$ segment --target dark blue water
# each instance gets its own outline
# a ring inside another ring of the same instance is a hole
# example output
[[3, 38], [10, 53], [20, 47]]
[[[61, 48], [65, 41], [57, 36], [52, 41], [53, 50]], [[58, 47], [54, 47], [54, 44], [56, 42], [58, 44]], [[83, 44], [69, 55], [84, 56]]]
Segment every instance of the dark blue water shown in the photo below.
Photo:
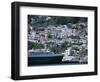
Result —
[[60, 61], [57, 62], [56, 60], [56, 62], [52, 61], [43, 61], [45, 62], [41, 61], [43, 62], [39, 61], [33, 61], [35, 62], [28, 60], [28, 66], [48, 66], [61, 65], [72, 65], [85, 64], [89, 64], [86, 62], [81, 63], [73, 61], [68, 61], [64, 62]]
[[79, 63], [79, 61], [68, 61], [62, 62], [63, 56], [52, 53], [43, 53], [37, 52], [39, 53], [35, 52], [37, 53], [33, 52], [29, 54], [31, 55], [28, 57], [28, 66], [39, 66], [43, 65], [41, 66], [49, 65], [47, 66], [52, 65], [70, 65], [83, 64], [87, 64], [87, 62]]

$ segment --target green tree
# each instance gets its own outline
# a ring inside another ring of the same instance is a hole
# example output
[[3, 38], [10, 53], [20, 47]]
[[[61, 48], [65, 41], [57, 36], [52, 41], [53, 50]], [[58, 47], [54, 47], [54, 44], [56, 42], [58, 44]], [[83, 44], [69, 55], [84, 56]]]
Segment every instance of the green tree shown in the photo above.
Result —
[[44, 48], [44, 45], [42, 44], [31, 42], [28, 41], [28, 50], [33, 49], [40, 49]]

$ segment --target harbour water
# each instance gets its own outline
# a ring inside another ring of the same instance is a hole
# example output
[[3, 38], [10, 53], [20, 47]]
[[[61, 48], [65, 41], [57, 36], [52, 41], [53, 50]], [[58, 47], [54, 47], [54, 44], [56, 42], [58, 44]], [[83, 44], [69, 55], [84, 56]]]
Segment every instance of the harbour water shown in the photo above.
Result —
[[53, 65], [70, 65], [83, 64], [87, 64], [87, 62], [84, 62], [80, 63], [79, 61], [75, 60], [74, 61], [70, 60], [62, 61], [64, 56], [65, 55], [59, 54], [55, 54], [52, 52], [29, 52], [28, 55], [29, 53], [28, 60], [28, 66], [39, 66], [43, 65], [41, 66], [50, 65], [48, 66]]
[[70, 61], [63, 62], [55, 63], [51, 61], [52, 62], [47, 62], [43, 63], [39, 62], [41, 63], [37, 62], [39, 63], [35, 62], [36, 63], [31, 62], [28, 62], [28, 66], [49, 66], [62, 65], [78, 65], [89, 64], [87, 62], [83, 62], [82, 64], [78, 62], [74, 62]]

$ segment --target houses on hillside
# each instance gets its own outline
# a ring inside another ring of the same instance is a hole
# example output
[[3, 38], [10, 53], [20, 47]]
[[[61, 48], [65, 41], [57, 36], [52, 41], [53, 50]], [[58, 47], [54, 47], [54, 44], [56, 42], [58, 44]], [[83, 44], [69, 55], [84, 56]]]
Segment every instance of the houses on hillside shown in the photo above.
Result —
[[85, 23], [77, 23], [79, 24], [74, 24], [70, 25], [70, 28], [69, 25], [62, 25], [54, 26], [42, 27], [38, 27], [35, 29], [33, 29], [30, 25], [29, 29], [30, 27], [30, 31], [28, 33], [28, 41], [30, 41], [36, 43], [45, 44], [49, 44], [47, 43], [54, 45], [60, 45], [66, 42], [67, 42], [68, 45], [72, 47], [74, 46], [75, 48], [75, 46], [80, 48], [81, 47], [87, 48], [87, 42], [88, 44], [87, 40], [88, 36], [87, 38], [87, 27]]

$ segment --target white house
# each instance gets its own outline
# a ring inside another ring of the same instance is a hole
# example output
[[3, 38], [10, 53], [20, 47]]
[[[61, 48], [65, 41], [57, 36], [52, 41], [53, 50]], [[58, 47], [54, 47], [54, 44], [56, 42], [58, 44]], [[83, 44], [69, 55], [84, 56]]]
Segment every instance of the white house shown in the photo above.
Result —
[[70, 54], [71, 48], [68, 48], [68, 49], [64, 51], [66, 52], [62, 53], [64, 56], [62, 60], [64, 62], [65, 61], [69, 61], [73, 59], [74, 57], [75, 56], [70, 56]]

